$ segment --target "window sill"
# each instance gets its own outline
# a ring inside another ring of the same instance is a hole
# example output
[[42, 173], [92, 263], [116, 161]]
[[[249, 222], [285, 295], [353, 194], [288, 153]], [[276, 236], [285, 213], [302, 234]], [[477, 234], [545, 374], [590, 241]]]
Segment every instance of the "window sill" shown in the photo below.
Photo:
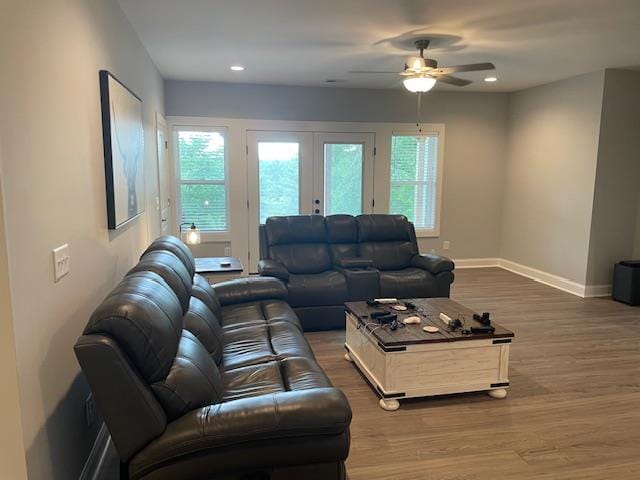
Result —
[[440, 237], [440, 233], [438, 230], [416, 229], [416, 237], [419, 238], [435, 238]]
[[[201, 231], [200, 235], [201, 239], [201, 243], [222, 243], [231, 241], [231, 233], [227, 231], [228, 232], [213, 232]], [[185, 242], [184, 234], [180, 238]]]

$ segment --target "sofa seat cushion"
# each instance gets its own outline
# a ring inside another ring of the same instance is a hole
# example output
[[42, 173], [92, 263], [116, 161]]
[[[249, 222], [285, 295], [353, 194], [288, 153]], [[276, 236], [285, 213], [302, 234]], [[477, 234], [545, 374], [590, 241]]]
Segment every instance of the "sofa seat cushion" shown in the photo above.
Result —
[[230, 370], [223, 372], [223, 401], [229, 401], [266, 394], [285, 391], [286, 389], [282, 379], [281, 370], [278, 362], [270, 362], [257, 365], [252, 365]]
[[309, 306], [338, 305], [348, 301], [348, 289], [346, 279], [341, 273], [332, 270], [316, 274], [291, 275], [287, 284], [289, 292], [289, 303], [292, 307]]
[[292, 357], [280, 361], [282, 375], [286, 390], [291, 391], [327, 387], [332, 387], [332, 384], [324, 372], [316, 362], [316, 361], [309, 358], [297, 357]]
[[437, 290], [436, 279], [433, 275], [426, 271], [419, 268], [412, 267], [399, 270], [379, 271], [380, 285], [380, 293], [381, 297], [411, 298], [430, 297]]
[[279, 359], [284, 359], [292, 357], [302, 357], [314, 359], [313, 353], [308, 343], [299, 329], [291, 324], [284, 322], [274, 322], [268, 327], [271, 346], [275, 355]]
[[223, 353], [222, 368], [225, 370], [263, 363], [276, 360], [276, 356], [272, 348], [267, 325], [260, 325], [223, 331]]
[[253, 326], [266, 325], [275, 322], [287, 322], [302, 331], [302, 327], [296, 315], [291, 308], [285, 301], [279, 300], [265, 300], [224, 306], [221, 310], [222, 324], [224, 330], [228, 330]]

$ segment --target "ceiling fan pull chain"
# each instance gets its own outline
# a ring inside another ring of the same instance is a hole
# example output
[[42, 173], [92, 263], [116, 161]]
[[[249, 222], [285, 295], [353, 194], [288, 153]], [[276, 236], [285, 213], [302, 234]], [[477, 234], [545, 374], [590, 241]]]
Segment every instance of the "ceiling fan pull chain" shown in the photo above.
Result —
[[422, 131], [421, 126], [421, 104], [422, 92], [418, 92], [417, 113], [417, 121], [416, 126], [418, 130], [418, 134], [421, 134]]

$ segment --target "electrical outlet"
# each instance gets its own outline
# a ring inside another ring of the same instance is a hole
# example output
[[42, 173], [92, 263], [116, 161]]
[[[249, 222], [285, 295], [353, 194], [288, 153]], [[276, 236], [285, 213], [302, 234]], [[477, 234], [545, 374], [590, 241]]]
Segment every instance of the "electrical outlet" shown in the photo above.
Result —
[[94, 398], [92, 394], [89, 394], [85, 401], [85, 418], [87, 427], [91, 427], [95, 423], [97, 414], [96, 409]]
[[443, 242], [443, 249], [445, 250], [449, 250], [450, 246], [450, 241], [447, 240]]
[[232, 256], [231, 255], [231, 248], [230, 246], [226, 246], [224, 249], [224, 255], [228, 257]]

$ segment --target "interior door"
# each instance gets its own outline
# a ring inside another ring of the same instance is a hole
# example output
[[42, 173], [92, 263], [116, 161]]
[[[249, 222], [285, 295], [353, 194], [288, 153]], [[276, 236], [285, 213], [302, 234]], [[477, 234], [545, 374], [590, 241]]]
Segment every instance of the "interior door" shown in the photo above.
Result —
[[171, 198], [171, 167], [169, 163], [168, 146], [168, 131], [166, 121], [163, 116], [158, 113], [156, 117], [157, 143], [158, 181], [158, 197], [157, 197], [160, 220], [160, 231], [161, 235], [167, 235], [173, 231], [172, 224], [173, 215], [171, 209], [172, 205]]
[[374, 149], [375, 135], [371, 133], [314, 133], [314, 169], [313, 212], [317, 214], [329, 215], [336, 214], [345, 214], [358, 215], [364, 213], [373, 213], [373, 181]]
[[313, 132], [248, 131], [247, 135], [249, 244], [249, 273], [257, 273], [257, 264], [259, 257], [259, 243], [258, 228], [269, 216], [307, 214], [312, 213], [313, 169]]

